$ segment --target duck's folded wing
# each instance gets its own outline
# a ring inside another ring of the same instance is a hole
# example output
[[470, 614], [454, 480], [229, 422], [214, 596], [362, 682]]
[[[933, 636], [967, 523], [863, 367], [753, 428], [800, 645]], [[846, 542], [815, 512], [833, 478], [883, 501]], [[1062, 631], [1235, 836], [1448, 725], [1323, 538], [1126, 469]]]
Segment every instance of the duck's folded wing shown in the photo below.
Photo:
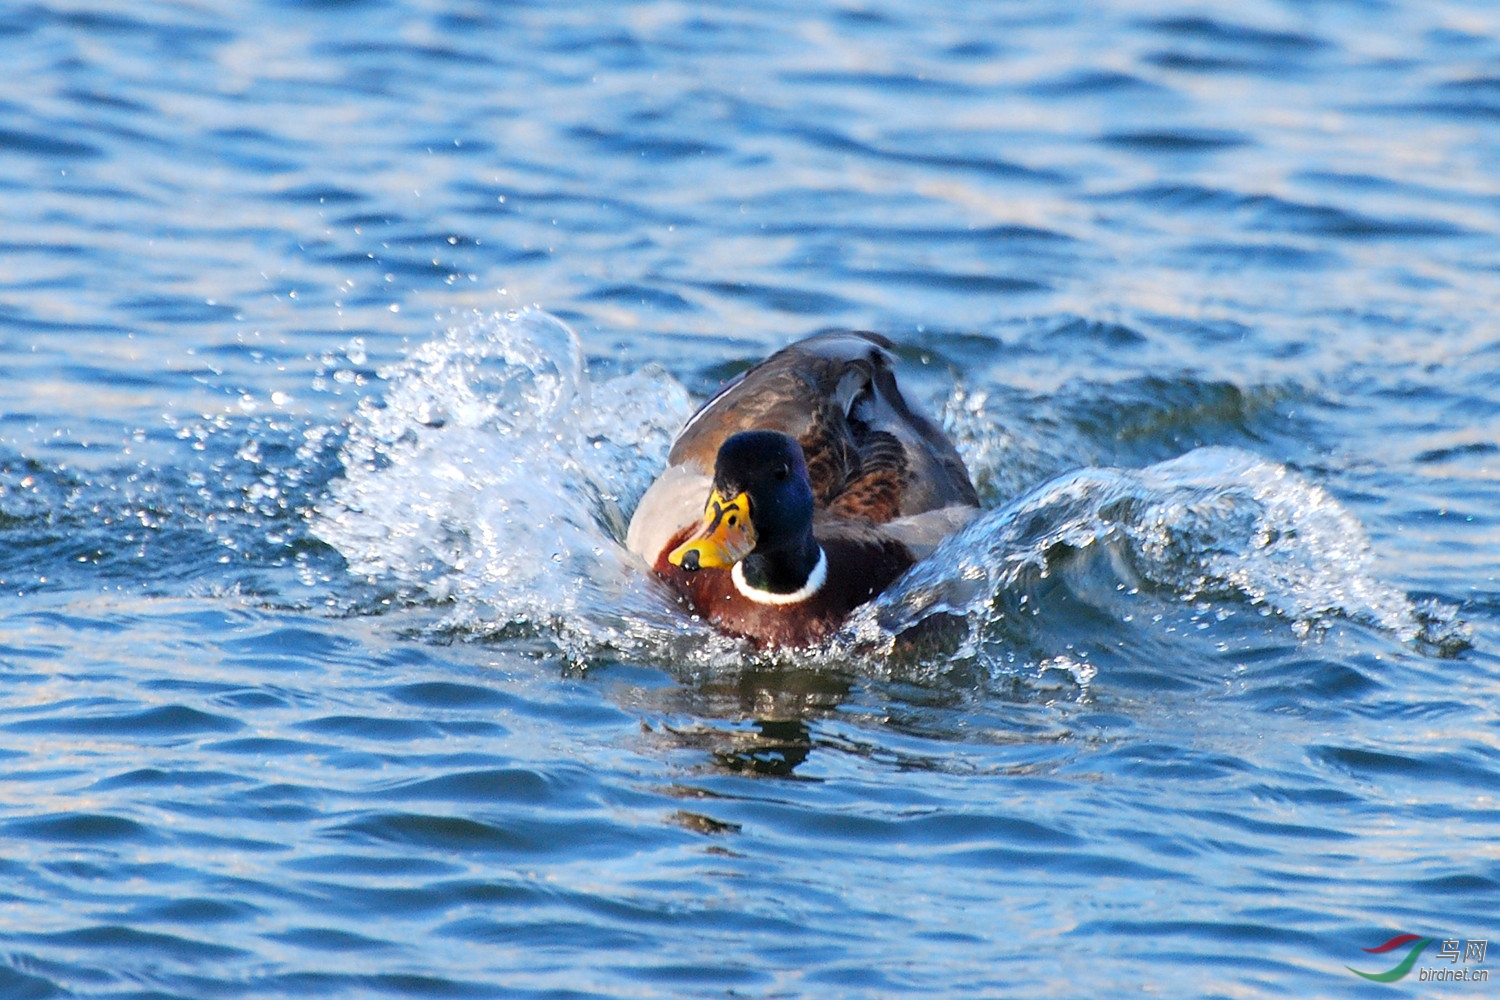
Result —
[[888, 340], [870, 333], [836, 332], [816, 335], [788, 346], [724, 386], [687, 421], [675, 440], [668, 461], [670, 465], [693, 464], [710, 471], [722, 440], [742, 430], [777, 430], [800, 440], [806, 448], [821, 437], [844, 437], [841, 446], [853, 446], [845, 419], [859, 397], [868, 395], [877, 365], [889, 365]]

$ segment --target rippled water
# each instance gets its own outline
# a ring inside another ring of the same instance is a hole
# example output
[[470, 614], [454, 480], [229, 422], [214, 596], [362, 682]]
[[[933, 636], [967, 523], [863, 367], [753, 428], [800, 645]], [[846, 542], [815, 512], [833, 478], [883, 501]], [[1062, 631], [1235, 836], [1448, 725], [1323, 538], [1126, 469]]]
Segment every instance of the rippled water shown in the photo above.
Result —
[[[1500, 582], [1500, 10], [1463, 3], [786, 5], [375, 3], [81, 3], [0, 9], [0, 996], [836, 996], [1420, 994], [1418, 977], [1381, 987], [1352, 976], [1395, 964], [1362, 951], [1398, 933], [1487, 940], [1500, 910]], [[975, 473], [987, 513], [818, 651], [759, 656], [686, 620], [618, 543], [682, 418], [725, 378], [797, 336], [833, 326], [876, 329], [900, 341], [909, 391], [943, 419]]]

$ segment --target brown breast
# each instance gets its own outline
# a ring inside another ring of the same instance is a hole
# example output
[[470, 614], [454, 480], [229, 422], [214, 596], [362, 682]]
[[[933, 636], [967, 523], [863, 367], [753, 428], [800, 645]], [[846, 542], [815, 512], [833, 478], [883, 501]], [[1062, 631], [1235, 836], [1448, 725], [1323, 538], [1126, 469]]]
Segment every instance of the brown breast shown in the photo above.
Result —
[[826, 582], [816, 594], [794, 605], [768, 605], [753, 601], [737, 591], [728, 569], [705, 569], [690, 573], [669, 563], [665, 555], [682, 542], [693, 529], [689, 527], [675, 536], [656, 560], [654, 570], [685, 598], [694, 611], [725, 633], [750, 639], [759, 647], [801, 647], [821, 642], [838, 629], [850, 612], [885, 589], [914, 562], [912, 555], [903, 545], [870, 532], [848, 530], [850, 526], [838, 526], [842, 529], [818, 537], [828, 561]]

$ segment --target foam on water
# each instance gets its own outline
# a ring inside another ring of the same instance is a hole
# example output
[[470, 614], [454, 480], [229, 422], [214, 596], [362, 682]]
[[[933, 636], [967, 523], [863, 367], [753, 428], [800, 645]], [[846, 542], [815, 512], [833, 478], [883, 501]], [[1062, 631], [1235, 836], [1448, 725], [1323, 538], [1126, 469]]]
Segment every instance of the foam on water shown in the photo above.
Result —
[[[502, 316], [479, 316], [415, 350], [406, 360], [379, 373], [388, 386], [383, 399], [361, 403], [342, 453], [346, 473], [317, 511], [312, 531], [342, 552], [352, 572], [412, 603], [444, 605], [442, 628], [486, 635], [532, 628], [582, 662], [623, 646], [647, 657], [700, 666], [745, 663], [745, 646], [713, 638], [682, 611], [621, 543], [630, 510], [665, 460], [672, 436], [691, 411], [689, 395], [671, 375], [656, 366], [593, 384], [574, 333], [557, 318], [534, 309]], [[1133, 601], [1247, 603], [1274, 613], [1305, 637], [1341, 617], [1386, 630], [1407, 641], [1422, 636], [1422, 622], [1407, 596], [1376, 579], [1364, 528], [1328, 491], [1279, 464], [1237, 449], [1214, 446], [1140, 470], [1084, 468], [1054, 478], [981, 517], [852, 619], [838, 640], [812, 658], [865, 661], [860, 669], [875, 670], [901, 637], [937, 615], [963, 620], [967, 633], [957, 652], [996, 670], [1013, 659], [993, 652], [1029, 592], [1085, 550], [1104, 556], [1108, 613], [1127, 615]], [[987, 438], [971, 415], [959, 443], [980, 463], [1005, 443], [1001, 427]], [[948, 407], [974, 410], [956, 392]]]

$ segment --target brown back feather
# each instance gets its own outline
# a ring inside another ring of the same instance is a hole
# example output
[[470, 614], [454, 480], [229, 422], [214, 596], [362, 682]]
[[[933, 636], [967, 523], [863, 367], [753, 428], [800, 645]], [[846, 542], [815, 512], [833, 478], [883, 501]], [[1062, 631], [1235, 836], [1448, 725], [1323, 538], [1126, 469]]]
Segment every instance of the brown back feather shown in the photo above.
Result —
[[843, 490], [827, 505], [830, 513], [847, 517], [863, 518], [878, 524], [900, 517], [902, 494], [908, 480], [906, 451], [895, 437], [888, 433], [876, 431], [868, 434], [860, 444], [857, 471], [845, 484]]

